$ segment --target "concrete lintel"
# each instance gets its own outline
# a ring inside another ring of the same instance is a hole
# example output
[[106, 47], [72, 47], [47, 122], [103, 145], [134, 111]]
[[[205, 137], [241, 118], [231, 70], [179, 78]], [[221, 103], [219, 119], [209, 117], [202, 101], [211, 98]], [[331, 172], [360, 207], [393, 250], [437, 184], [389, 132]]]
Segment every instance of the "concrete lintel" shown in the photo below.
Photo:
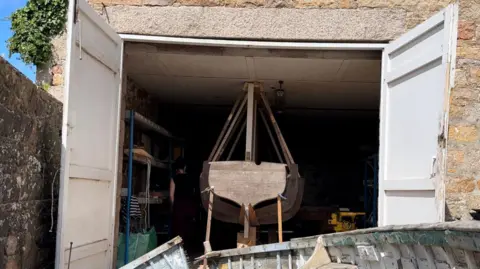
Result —
[[406, 12], [399, 9], [292, 9], [256, 8], [196, 7], [149, 7], [127, 6], [112, 6], [105, 9], [109, 16], [104, 16], [118, 33], [149, 35], [155, 35], [181, 37], [211, 38], [232, 39], [298, 41], [353, 41], [362, 42], [391, 40], [398, 36], [405, 31]]

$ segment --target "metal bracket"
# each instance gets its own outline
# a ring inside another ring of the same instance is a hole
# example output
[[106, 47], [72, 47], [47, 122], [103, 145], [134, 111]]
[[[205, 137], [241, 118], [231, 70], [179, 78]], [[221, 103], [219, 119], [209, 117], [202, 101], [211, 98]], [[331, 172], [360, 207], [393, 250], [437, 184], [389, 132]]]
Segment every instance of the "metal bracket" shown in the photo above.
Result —
[[82, 52], [83, 51], [82, 46], [82, 21], [77, 21], [79, 22], [78, 25], [78, 31], [79, 47], [79, 58], [81, 61], [83, 57]]
[[202, 191], [201, 192], [202, 194], [208, 192], [209, 192], [214, 190], [214, 186], [211, 186], [206, 188]]
[[436, 164], [437, 160], [436, 156], [433, 156], [432, 159], [432, 163], [431, 167], [430, 178], [434, 178], [436, 174]]
[[79, 9], [78, 6], [78, 0], [74, 0], [74, 6], [73, 10], [74, 8], [73, 13], [74, 11], [73, 18], [73, 23], [76, 24], [77, 22]]

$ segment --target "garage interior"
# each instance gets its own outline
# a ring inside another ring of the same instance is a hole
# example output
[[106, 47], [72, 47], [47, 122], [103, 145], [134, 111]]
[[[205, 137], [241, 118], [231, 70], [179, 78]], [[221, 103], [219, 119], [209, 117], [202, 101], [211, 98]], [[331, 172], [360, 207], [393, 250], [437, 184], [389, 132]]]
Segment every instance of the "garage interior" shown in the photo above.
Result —
[[[145, 90], [158, 101], [158, 116], [150, 120], [164, 127], [176, 136], [182, 138], [190, 179], [198, 180], [204, 162], [210, 153], [236, 98], [247, 81], [261, 82], [272, 105], [276, 119], [302, 175], [305, 179], [305, 188], [301, 209], [294, 218], [283, 224], [284, 239], [334, 232], [332, 225], [327, 224], [331, 214], [345, 208], [352, 212], [365, 212], [368, 220], [372, 218], [373, 198], [373, 173], [366, 171], [368, 158], [378, 153], [381, 64], [381, 51], [328, 50], [304, 50], [237, 48], [136, 43], [127, 42], [125, 49], [125, 66], [129, 78], [137, 85]], [[235, 248], [237, 232], [241, 231], [243, 226], [213, 221], [210, 241], [213, 249]], [[168, 236], [165, 228], [168, 224], [168, 199], [164, 204], [151, 206], [151, 225], [155, 227], [158, 234], [158, 244], [165, 242]], [[190, 245], [189, 253], [202, 253], [205, 234], [206, 213], [200, 203], [200, 189], [198, 193], [198, 215], [195, 219], [195, 243]], [[151, 192], [168, 190], [169, 175], [166, 169], [151, 169]], [[260, 160], [265, 161], [278, 161], [266, 131], [259, 129]], [[272, 242], [271, 234], [276, 232], [277, 226], [257, 228], [257, 244]], [[148, 152], [157, 159], [167, 159], [168, 149], [160, 147], [157, 153]], [[231, 159], [238, 160], [243, 159], [243, 152], [240, 144]], [[363, 219], [357, 224], [359, 228], [375, 225]], [[164, 143], [165, 139], [157, 137], [150, 140]], [[277, 94], [281, 87], [284, 94], [282, 99]], [[372, 202], [364, 200], [367, 191]], [[128, 138], [124, 147], [128, 149]]]

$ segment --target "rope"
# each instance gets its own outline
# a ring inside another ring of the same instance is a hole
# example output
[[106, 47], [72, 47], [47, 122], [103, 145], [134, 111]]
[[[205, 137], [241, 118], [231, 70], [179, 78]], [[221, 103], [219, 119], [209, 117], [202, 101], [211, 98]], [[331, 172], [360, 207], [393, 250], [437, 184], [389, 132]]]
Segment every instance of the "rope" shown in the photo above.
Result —
[[61, 169], [58, 169], [55, 173], [54, 177], [52, 181], [51, 190], [51, 224], [49, 232], [53, 232], [54, 222], [54, 192], [55, 180], [57, 176], [58, 172]]

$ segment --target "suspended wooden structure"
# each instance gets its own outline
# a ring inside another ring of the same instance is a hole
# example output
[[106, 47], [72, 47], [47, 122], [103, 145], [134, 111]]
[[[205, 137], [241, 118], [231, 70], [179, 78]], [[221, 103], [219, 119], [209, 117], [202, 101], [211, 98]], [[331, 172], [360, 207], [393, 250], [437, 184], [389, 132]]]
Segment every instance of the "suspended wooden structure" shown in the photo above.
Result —
[[[225, 222], [242, 224], [246, 227], [277, 223], [278, 214], [277, 209], [281, 208], [283, 221], [292, 218], [299, 210], [303, 194], [304, 181], [299, 174], [298, 166], [294, 161], [275, 118], [263, 88], [262, 84], [250, 82], [245, 84], [228, 117], [209, 157], [204, 163], [200, 181], [200, 189], [213, 189], [214, 195], [213, 207], [211, 208], [213, 218]], [[265, 127], [280, 162], [262, 162], [258, 161], [257, 132], [258, 119], [260, 119]], [[246, 132], [244, 160], [230, 160], [234, 151], [244, 131]], [[209, 195], [202, 195], [203, 206], [208, 210], [209, 202]], [[282, 197], [280, 208], [277, 204], [277, 197]], [[225, 151], [231, 143], [230, 149]]]

